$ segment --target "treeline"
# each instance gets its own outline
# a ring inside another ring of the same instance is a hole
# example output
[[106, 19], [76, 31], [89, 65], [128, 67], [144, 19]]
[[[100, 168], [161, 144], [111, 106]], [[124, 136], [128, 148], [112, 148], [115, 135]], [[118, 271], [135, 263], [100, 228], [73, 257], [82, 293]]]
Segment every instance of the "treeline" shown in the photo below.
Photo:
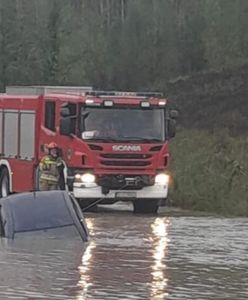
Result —
[[185, 77], [197, 73], [222, 70], [244, 65], [248, 62], [248, 37], [247, 33], [248, 23], [248, 0], [85, 0], [0, 0], [0, 89], [3, 90], [6, 85], [17, 84], [24, 84], [93, 85], [98, 88], [110, 89], [151, 90], [163, 86], [167, 81]]

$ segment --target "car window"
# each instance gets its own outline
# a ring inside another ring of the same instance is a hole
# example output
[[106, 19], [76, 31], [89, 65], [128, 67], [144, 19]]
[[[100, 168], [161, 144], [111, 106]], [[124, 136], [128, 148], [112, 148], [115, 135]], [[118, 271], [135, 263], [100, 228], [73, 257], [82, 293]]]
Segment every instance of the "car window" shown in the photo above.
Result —
[[0, 235], [1, 237], [5, 237], [4, 220], [3, 222], [2, 213], [2, 206], [0, 206]]
[[47, 101], [45, 104], [45, 127], [50, 130], [53, 131], [55, 131], [55, 102], [53, 101]]
[[30, 237], [31, 238], [41, 238], [43, 237], [51, 239], [65, 239], [73, 237], [73, 238], [76, 237], [80, 240], [81, 240], [78, 234], [78, 232], [74, 224], [69, 226], [67, 226], [61, 227], [48, 229], [35, 231], [21, 232], [16, 232], [14, 237], [15, 239], [20, 238]]

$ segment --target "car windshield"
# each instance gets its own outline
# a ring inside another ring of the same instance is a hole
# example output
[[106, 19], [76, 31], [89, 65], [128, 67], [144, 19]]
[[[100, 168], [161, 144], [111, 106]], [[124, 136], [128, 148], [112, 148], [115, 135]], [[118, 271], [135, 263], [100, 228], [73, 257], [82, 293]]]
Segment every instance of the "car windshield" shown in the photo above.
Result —
[[161, 142], [165, 140], [165, 116], [164, 109], [140, 109], [112, 108], [101, 108], [82, 108], [81, 117], [81, 135], [83, 140], [101, 140], [110, 142], [113, 141], [122, 141], [153, 142]]

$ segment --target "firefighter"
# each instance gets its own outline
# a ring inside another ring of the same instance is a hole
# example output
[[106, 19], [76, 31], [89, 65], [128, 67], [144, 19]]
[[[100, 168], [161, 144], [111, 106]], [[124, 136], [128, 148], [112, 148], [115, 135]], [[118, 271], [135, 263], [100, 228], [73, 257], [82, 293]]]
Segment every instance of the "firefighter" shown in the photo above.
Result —
[[102, 129], [101, 127], [99, 135], [103, 137], [117, 137], [118, 135], [117, 129], [115, 128], [115, 124], [111, 122], [105, 122], [107, 123], [103, 124]]
[[120, 137], [120, 131], [121, 133], [120, 127], [121, 127], [117, 118], [113, 118], [109, 119], [105, 118], [107, 119], [103, 120], [100, 128], [99, 133], [98, 135], [102, 137], [117, 138], [119, 135]]
[[47, 145], [47, 149], [48, 153], [41, 159], [39, 166], [40, 171], [39, 184], [39, 189], [42, 191], [53, 190], [57, 190], [61, 188], [61, 177], [63, 166], [62, 160], [59, 154], [59, 149], [56, 143], [52, 142], [51, 143]]

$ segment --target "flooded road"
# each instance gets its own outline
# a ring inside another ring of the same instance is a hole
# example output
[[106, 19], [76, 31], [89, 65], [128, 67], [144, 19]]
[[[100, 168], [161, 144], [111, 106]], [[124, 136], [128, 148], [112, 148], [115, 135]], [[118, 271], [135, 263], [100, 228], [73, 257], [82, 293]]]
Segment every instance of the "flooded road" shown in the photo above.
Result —
[[106, 209], [100, 213], [89, 213], [85, 214], [91, 235], [90, 241], [84, 245], [77, 238], [57, 239], [38, 237], [23, 238], [10, 243], [2, 242], [0, 252], [0, 299], [75, 299], [79, 300], [90, 299], [131, 299], [149, 299], [153, 300], [168, 299], [198, 299], [230, 299], [234, 300], [248, 299], [248, 219], [236, 218], [223, 218], [194, 216], [169, 216], [161, 210], [158, 216], [136, 216], [128, 209], [121, 205], [114, 208]]

